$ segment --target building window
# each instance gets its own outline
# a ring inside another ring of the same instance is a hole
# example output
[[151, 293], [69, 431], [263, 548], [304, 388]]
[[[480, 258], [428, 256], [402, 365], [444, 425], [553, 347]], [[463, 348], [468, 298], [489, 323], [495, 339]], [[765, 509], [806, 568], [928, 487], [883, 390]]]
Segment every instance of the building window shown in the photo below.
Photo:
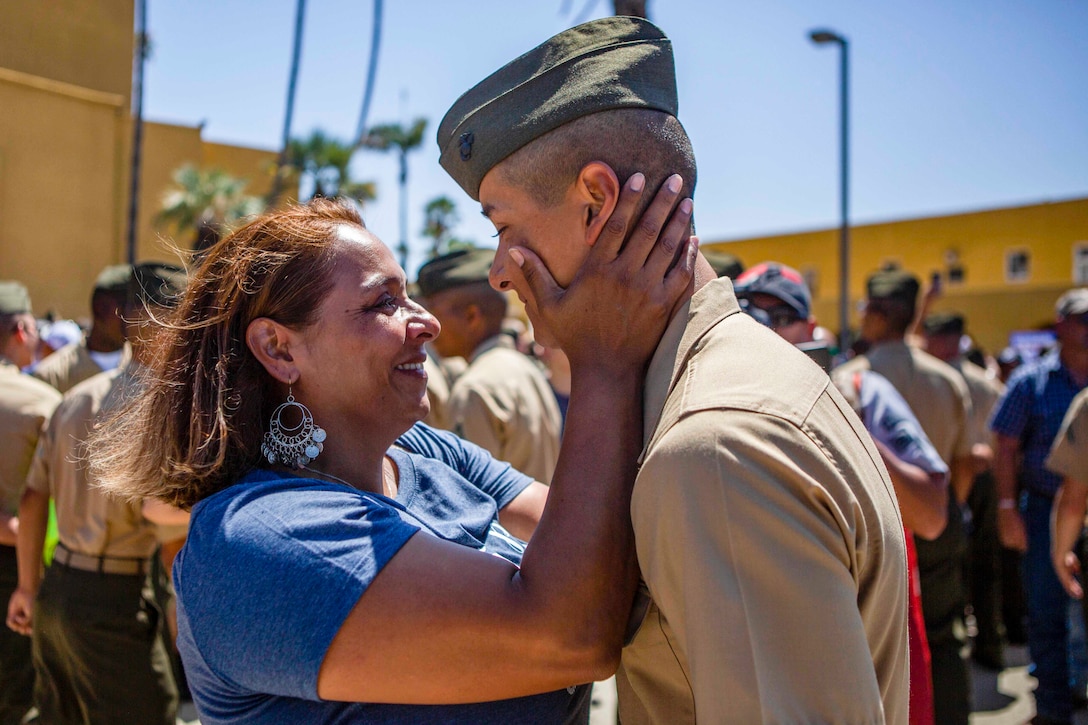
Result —
[[1007, 250], [1005, 256], [1005, 277], [1007, 282], [1024, 282], [1028, 280], [1030, 276], [1030, 254], [1029, 250], [1023, 249], [1014, 249], [1012, 250]]
[[1088, 242], [1078, 242], [1073, 244], [1073, 282], [1076, 284], [1088, 284]]

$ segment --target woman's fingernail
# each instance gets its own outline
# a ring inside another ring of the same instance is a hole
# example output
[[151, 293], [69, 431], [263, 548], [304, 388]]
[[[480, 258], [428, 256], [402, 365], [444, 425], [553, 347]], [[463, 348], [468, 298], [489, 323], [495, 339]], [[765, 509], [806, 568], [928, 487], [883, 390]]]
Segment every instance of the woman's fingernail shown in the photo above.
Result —
[[673, 175], [667, 180], [666, 185], [668, 190], [673, 193], [678, 193], [682, 186], [682, 177], [679, 175]]
[[644, 188], [645, 178], [642, 173], [635, 173], [631, 178], [629, 182], [629, 187], [632, 191], [639, 192]]
[[517, 248], [511, 248], [508, 253], [511, 258], [514, 262], [519, 268], [523, 267], [525, 262], [525, 258], [522, 252]]

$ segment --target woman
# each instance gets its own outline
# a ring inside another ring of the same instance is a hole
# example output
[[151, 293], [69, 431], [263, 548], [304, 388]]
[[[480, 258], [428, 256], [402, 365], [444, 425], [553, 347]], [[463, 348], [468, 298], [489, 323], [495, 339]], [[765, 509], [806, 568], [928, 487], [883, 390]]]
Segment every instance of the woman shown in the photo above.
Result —
[[[676, 196], [663, 190], [638, 225], [630, 224], [642, 184], [631, 184], [596, 241], [579, 278], [566, 290], [557, 289], [540, 262], [525, 249], [523, 270], [540, 307], [565, 333], [574, 374], [567, 438], [543, 515], [544, 489], [462, 440], [416, 424], [428, 411], [423, 345], [440, 332], [434, 319], [406, 296], [404, 273], [350, 207], [324, 200], [267, 214], [210, 248], [166, 332], [147, 392], [103, 429], [91, 459], [108, 489], [130, 498], [152, 497], [192, 511], [189, 538], [175, 565], [180, 647], [202, 722], [566, 722], [585, 718], [588, 692], [571, 686], [600, 679], [614, 671], [637, 576], [627, 512], [641, 436], [641, 375], [676, 301], [690, 282], [696, 243], [682, 244], [681, 261], [671, 270], [645, 229], [662, 229], [661, 242], [677, 245], [691, 219], [680, 211], [665, 223]], [[606, 312], [593, 303], [605, 294], [628, 303]], [[528, 548], [505, 531], [528, 538], [539, 519]]]

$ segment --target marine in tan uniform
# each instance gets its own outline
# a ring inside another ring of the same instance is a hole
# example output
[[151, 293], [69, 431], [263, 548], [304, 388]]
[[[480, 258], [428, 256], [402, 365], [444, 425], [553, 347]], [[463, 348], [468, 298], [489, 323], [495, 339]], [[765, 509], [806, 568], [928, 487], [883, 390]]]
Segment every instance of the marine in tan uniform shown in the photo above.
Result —
[[125, 303], [128, 280], [131, 276], [131, 266], [122, 264], [106, 267], [96, 280], [91, 299], [92, 323], [91, 328], [84, 339], [61, 348], [44, 359], [31, 374], [64, 393], [84, 380], [105, 371], [116, 369], [122, 362], [124, 355], [124, 335], [121, 315]]
[[[1068, 593], [1075, 598], [1084, 600], [1084, 589], [1080, 579], [1085, 563], [1076, 547], [1082, 533], [1088, 511], [1088, 388], [1075, 397], [1067, 412], [1045, 463], [1048, 469], [1062, 476], [1063, 482], [1054, 499], [1052, 531], [1052, 560], [1059, 579]], [[1088, 618], [1088, 601], [1086, 604], [1086, 618]]]
[[921, 350], [906, 343], [905, 336], [915, 314], [920, 284], [914, 275], [897, 269], [876, 272], [867, 279], [867, 298], [861, 325], [861, 338], [871, 346], [866, 353], [837, 368], [837, 374], [848, 375], [859, 370], [872, 369], [887, 378], [906, 401], [951, 473], [948, 522], [941, 536], [931, 541], [916, 537], [923, 612], [931, 654], [936, 722], [966, 724], [971, 710], [968, 668], [963, 654], [967, 648], [967, 632], [964, 620], [966, 600], [963, 578], [966, 537], [960, 505], [966, 501], [974, 473], [971, 456], [974, 439], [971, 427], [972, 406], [964, 379], [948, 365]]
[[[140, 388], [140, 368], [150, 352], [145, 338], [151, 336], [148, 309], [160, 311], [184, 285], [184, 272], [167, 265], [145, 263], [134, 267], [129, 302], [125, 309], [126, 334], [133, 346], [133, 360], [122, 368], [95, 376], [72, 388], [55, 411], [38, 444], [20, 506], [19, 585], [9, 604], [8, 625], [33, 636], [33, 656], [36, 673], [35, 697], [43, 722], [96, 722], [173, 725], [176, 716], [177, 694], [167, 654], [159, 635], [160, 615], [146, 587], [151, 557], [158, 545], [155, 527], [142, 516], [141, 507], [109, 497], [93, 486], [82, 448], [98, 421], [119, 407]], [[40, 562], [50, 498], [55, 502], [59, 540], [52, 563], [42, 580]]]
[[[731, 285], [700, 258], [692, 295], [677, 309], [648, 369], [644, 392], [645, 447], [631, 505], [638, 560], [652, 602], [623, 657], [620, 674], [620, 719], [632, 723], [908, 722], [906, 559], [902, 525], [890, 479], [868, 434], [823, 371], [788, 343], [741, 312]], [[482, 207], [499, 232], [499, 248], [491, 273], [492, 284], [522, 296], [539, 342], [547, 346], [555, 338], [535, 311], [532, 279], [541, 262], [561, 287], [571, 283], [619, 202], [622, 189], [659, 191], [688, 220], [695, 170], [690, 143], [679, 122], [671, 44], [656, 26], [636, 18], [613, 17], [569, 29], [507, 65], [464, 94], [448, 112], [438, 132], [442, 166]], [[603, 299], [585, 314], [608, 314], [609, 300]]]
[[[27, 475], [41, 429], [61, 399], [60, 394], [49, 386], [22, 373], [19, 369], [31, 363], [38, 344], [35, 323], [26, 287], [17, 282], [0, 280], [0, 601], [6, 603], [18, 585], [16, 543], [19, 521], [17, 514]], [[32, 705], [34, 673], [31, 658], [30, 640], [6, 627], [0, 628], [0, 725], [19, 724]]]
[[451, 386], [447, 407], [447, 417], [453, 431], [462, 437], [488, 450], [495, 458], [508, 462], [520, 471], [544, 483], [550, 482], [558, 459], [562, 422], [560, 410], [543, 371], [529, 358], [517, 350], [511, 338], [501, 331], [508, 305], [505, 295], [491, 288], [487, 277], [494, 257], [493, 250], [459, 250], [430, 261], [420, 269], [418, 283], [427, 308], [440, 322], [442, 331], [432, 344], [444, 358], [464, 357], [469, 365]]
[[965, 339], [966, 323], [965, 316], [953, 310], [929, 314], [922, 322], [924, 350], [959, 372], [967, 387], [973, 408], [970, 423], [972, 472], [973, 477], [966, 503], [971, 512], [972, 524], [968, 538], [965, 576], [968, 598], [976, 623], [976, 633], [972, 645], [972, 658], [984, 666], [998, 671], [1004, 668], [1005, 635], [1001, 607], [1001, 550], [997, 527], [998, 496], [992, 470], [994, 454], [994, 437], [987, 424], [991, 413], [1004, 391], [1003, 383], [982, 368], [967, 360], [961, 347], [961, 341]]

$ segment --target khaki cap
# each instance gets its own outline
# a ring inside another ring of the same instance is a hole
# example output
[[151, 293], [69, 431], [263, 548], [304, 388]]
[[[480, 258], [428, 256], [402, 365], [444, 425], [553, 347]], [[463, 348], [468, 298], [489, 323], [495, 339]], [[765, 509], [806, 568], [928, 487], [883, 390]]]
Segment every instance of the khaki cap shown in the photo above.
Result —
[[1057, 317], [1064, 318], [1073, 315], [1078, 315], [1088, 312], [1088, 288], [1077, 288], [1066, 292], [1056, 302], [1055, 309]]
[[678, 104], [671, 41], [653, 23], [634, 17], [610, 17], [582, 24], [557, 35], [503, 67], [462, 95], [451, 107], [440, 124], [437, 135], [441, 165], [474, 200], [479, 200], [479, 187], [485, 175], [502, 160], [540, 136], [578, 118], [598, 112], [622, 108], [642, 108], [660, 110], [676, 116]]
[[32, 308], [28, 290], [22, 283], [15, 281], [0, 281], [0, 314], [10, 315], [31, 313]]
[[488, 281], [490, 269], [495, 256], [495, 250], [487, 249], [462, 249], [441, 256], [427, 262], [419, 269], [417, 283], [421, 295], [426, 297], [445, 290]]

